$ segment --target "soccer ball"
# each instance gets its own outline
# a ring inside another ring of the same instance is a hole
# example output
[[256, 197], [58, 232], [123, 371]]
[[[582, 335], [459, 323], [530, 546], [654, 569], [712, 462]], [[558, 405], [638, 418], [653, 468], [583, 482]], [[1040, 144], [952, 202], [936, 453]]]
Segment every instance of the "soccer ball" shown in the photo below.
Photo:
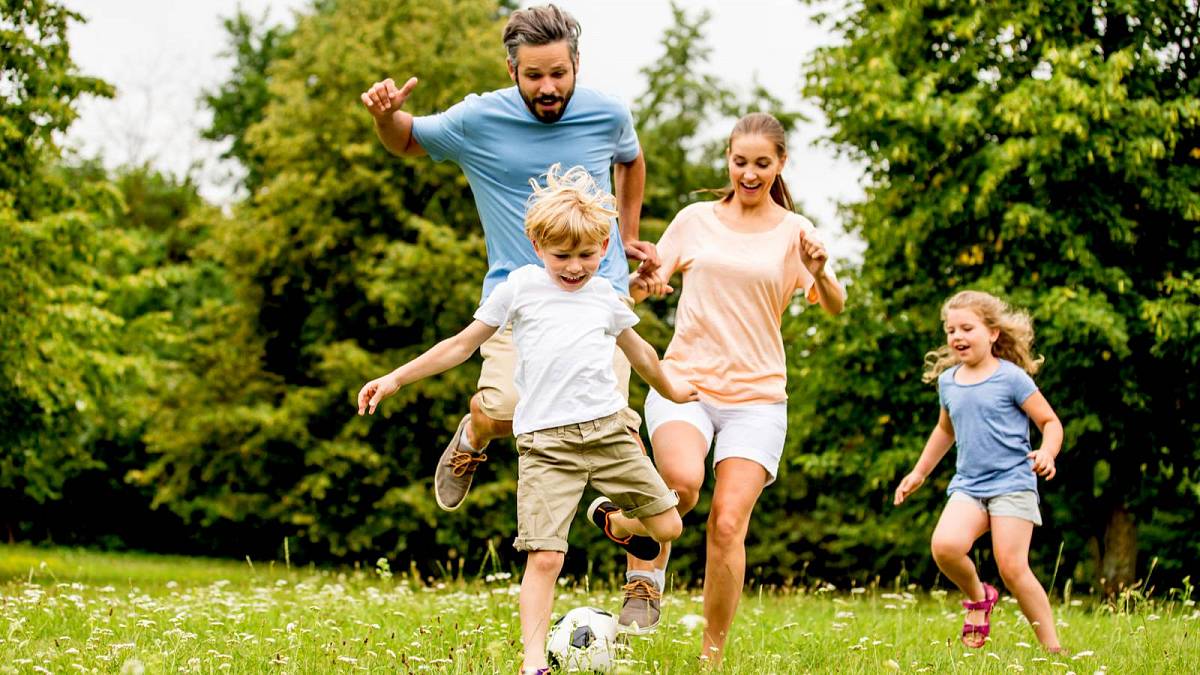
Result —
[[618, 624], [614, 616], [608, 612], [592, 607], [578, 607], [569, 611], [552, 625], [547, 638], [547, 654], [549, 662], [557, 669], [568, 671], [582, 671], [605, 672], [613, 666], [619, 647], [617, 643]]

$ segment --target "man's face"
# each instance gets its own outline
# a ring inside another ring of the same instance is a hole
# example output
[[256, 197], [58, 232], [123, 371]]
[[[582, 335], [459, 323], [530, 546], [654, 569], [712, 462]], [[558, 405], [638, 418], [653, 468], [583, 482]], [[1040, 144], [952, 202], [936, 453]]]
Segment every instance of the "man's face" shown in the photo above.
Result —
[[517, 61], [508, 60], [509, 73], [527, 107], [537, 120], [547, 124], [556, 122], [561, 118], [575, 89], [575, 81], [578, 62], [571, 62], [567, 41], [561, 41], [540, 46], [522, 45], [516, 51]]

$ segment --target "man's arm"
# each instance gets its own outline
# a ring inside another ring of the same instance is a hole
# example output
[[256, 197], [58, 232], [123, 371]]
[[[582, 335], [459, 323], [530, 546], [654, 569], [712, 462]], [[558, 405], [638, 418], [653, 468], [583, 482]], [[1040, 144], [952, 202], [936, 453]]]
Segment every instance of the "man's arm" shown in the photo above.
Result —
[[652, 273], [659, 266], [659, 258], [655, 247], [652, 243], [639, 240], [640, 216], [644, 194], [646, 170], [644, 155], [639, 146], [638, 154], [631, 162], [614, 164], [614, 190], [617, 201], [619, 225], [622, 239], [627, 257], [641, 262], [640, 268]]
[[397, 89], [393, 80], [389, 78], [375, 84], [360, 96], [361, 100], [373, 117], [377, 135], [385, 147], [394, 154], [401, 156], [423, 156], [425, 151], [412, 135], [413, 116], [401, 109], [408, 96], [418, 83], [417, 78], [411, 77], [402, 88]]

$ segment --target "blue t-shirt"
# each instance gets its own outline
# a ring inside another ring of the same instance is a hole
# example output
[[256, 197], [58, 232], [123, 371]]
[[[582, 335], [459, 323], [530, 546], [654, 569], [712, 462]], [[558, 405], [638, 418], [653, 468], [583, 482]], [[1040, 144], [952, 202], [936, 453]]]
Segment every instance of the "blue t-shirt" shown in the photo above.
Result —
[[1027, 454], [1031, 451], [1028, 416], [1020, 406], [1037, 390], [1037, 386], [1026, 372], [1010, 361], [1000, 359], [998, 369], [983, 381], [967, 385], [955, 383], [954, 376], [960, 365], [942, 372], [938, 379], [939, 398], [942, 406], [948, 411], [954, 430], [957, 449], [956, 472], [946, 492], [960, 491], [977, 498], [987, 498], [1020, 491], [1037, 491], [1037, 479]]
[[[561, 163], [563, 171], [578, 164], [584, 166], [603, 190], [612, 193], [610, 174], [613, 163], [626, 163], [636, 159], [640, 149], [629, 108], [615, 98], [585, 87], [577, 87], [562, 117], [551, 125], [539, 121], [530, 113], [515, 86], [478, 95], [473, 93], [441, 114], [414, 118], [412, 134], [434, 161], [449, 159], [460, 165], [470, 184], [485, 234], [489, 268], [483, 286], [481, 301], [512, 271], [528, 264], [542, 265], [524, 231], [524, 217], [532, 190], [528, 180], [542, 176], [553, 163]], [[618, 291], [628, 295], [628, 265], [617, 222], [614, 218], [607, 252], [598, 272]]]

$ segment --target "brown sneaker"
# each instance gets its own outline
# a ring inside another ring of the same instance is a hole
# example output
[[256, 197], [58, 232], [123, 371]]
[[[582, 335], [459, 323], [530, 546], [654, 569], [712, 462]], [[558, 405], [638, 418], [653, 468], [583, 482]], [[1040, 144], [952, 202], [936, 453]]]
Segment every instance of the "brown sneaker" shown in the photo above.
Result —
[[470, 420], [469, 413], [461, 421], [453, 437], [441, 456], [435, 471], [434, 482], [435, 499], [440, 508], [446, 511], [453, 511], [460, 507], [470, 489], [473, 475], [479, 464], [487, 460], [487, 455], [481, 450], [473, 452], [463, 450], [458, 446]]
[[637, 575], [630, 582], [623, 586], [624, 596], [624, 603], [618, 619], [620, 632], [636, 635], [643, 635], [655, 632], [660, 619], [661, 590], [654, 581]]

